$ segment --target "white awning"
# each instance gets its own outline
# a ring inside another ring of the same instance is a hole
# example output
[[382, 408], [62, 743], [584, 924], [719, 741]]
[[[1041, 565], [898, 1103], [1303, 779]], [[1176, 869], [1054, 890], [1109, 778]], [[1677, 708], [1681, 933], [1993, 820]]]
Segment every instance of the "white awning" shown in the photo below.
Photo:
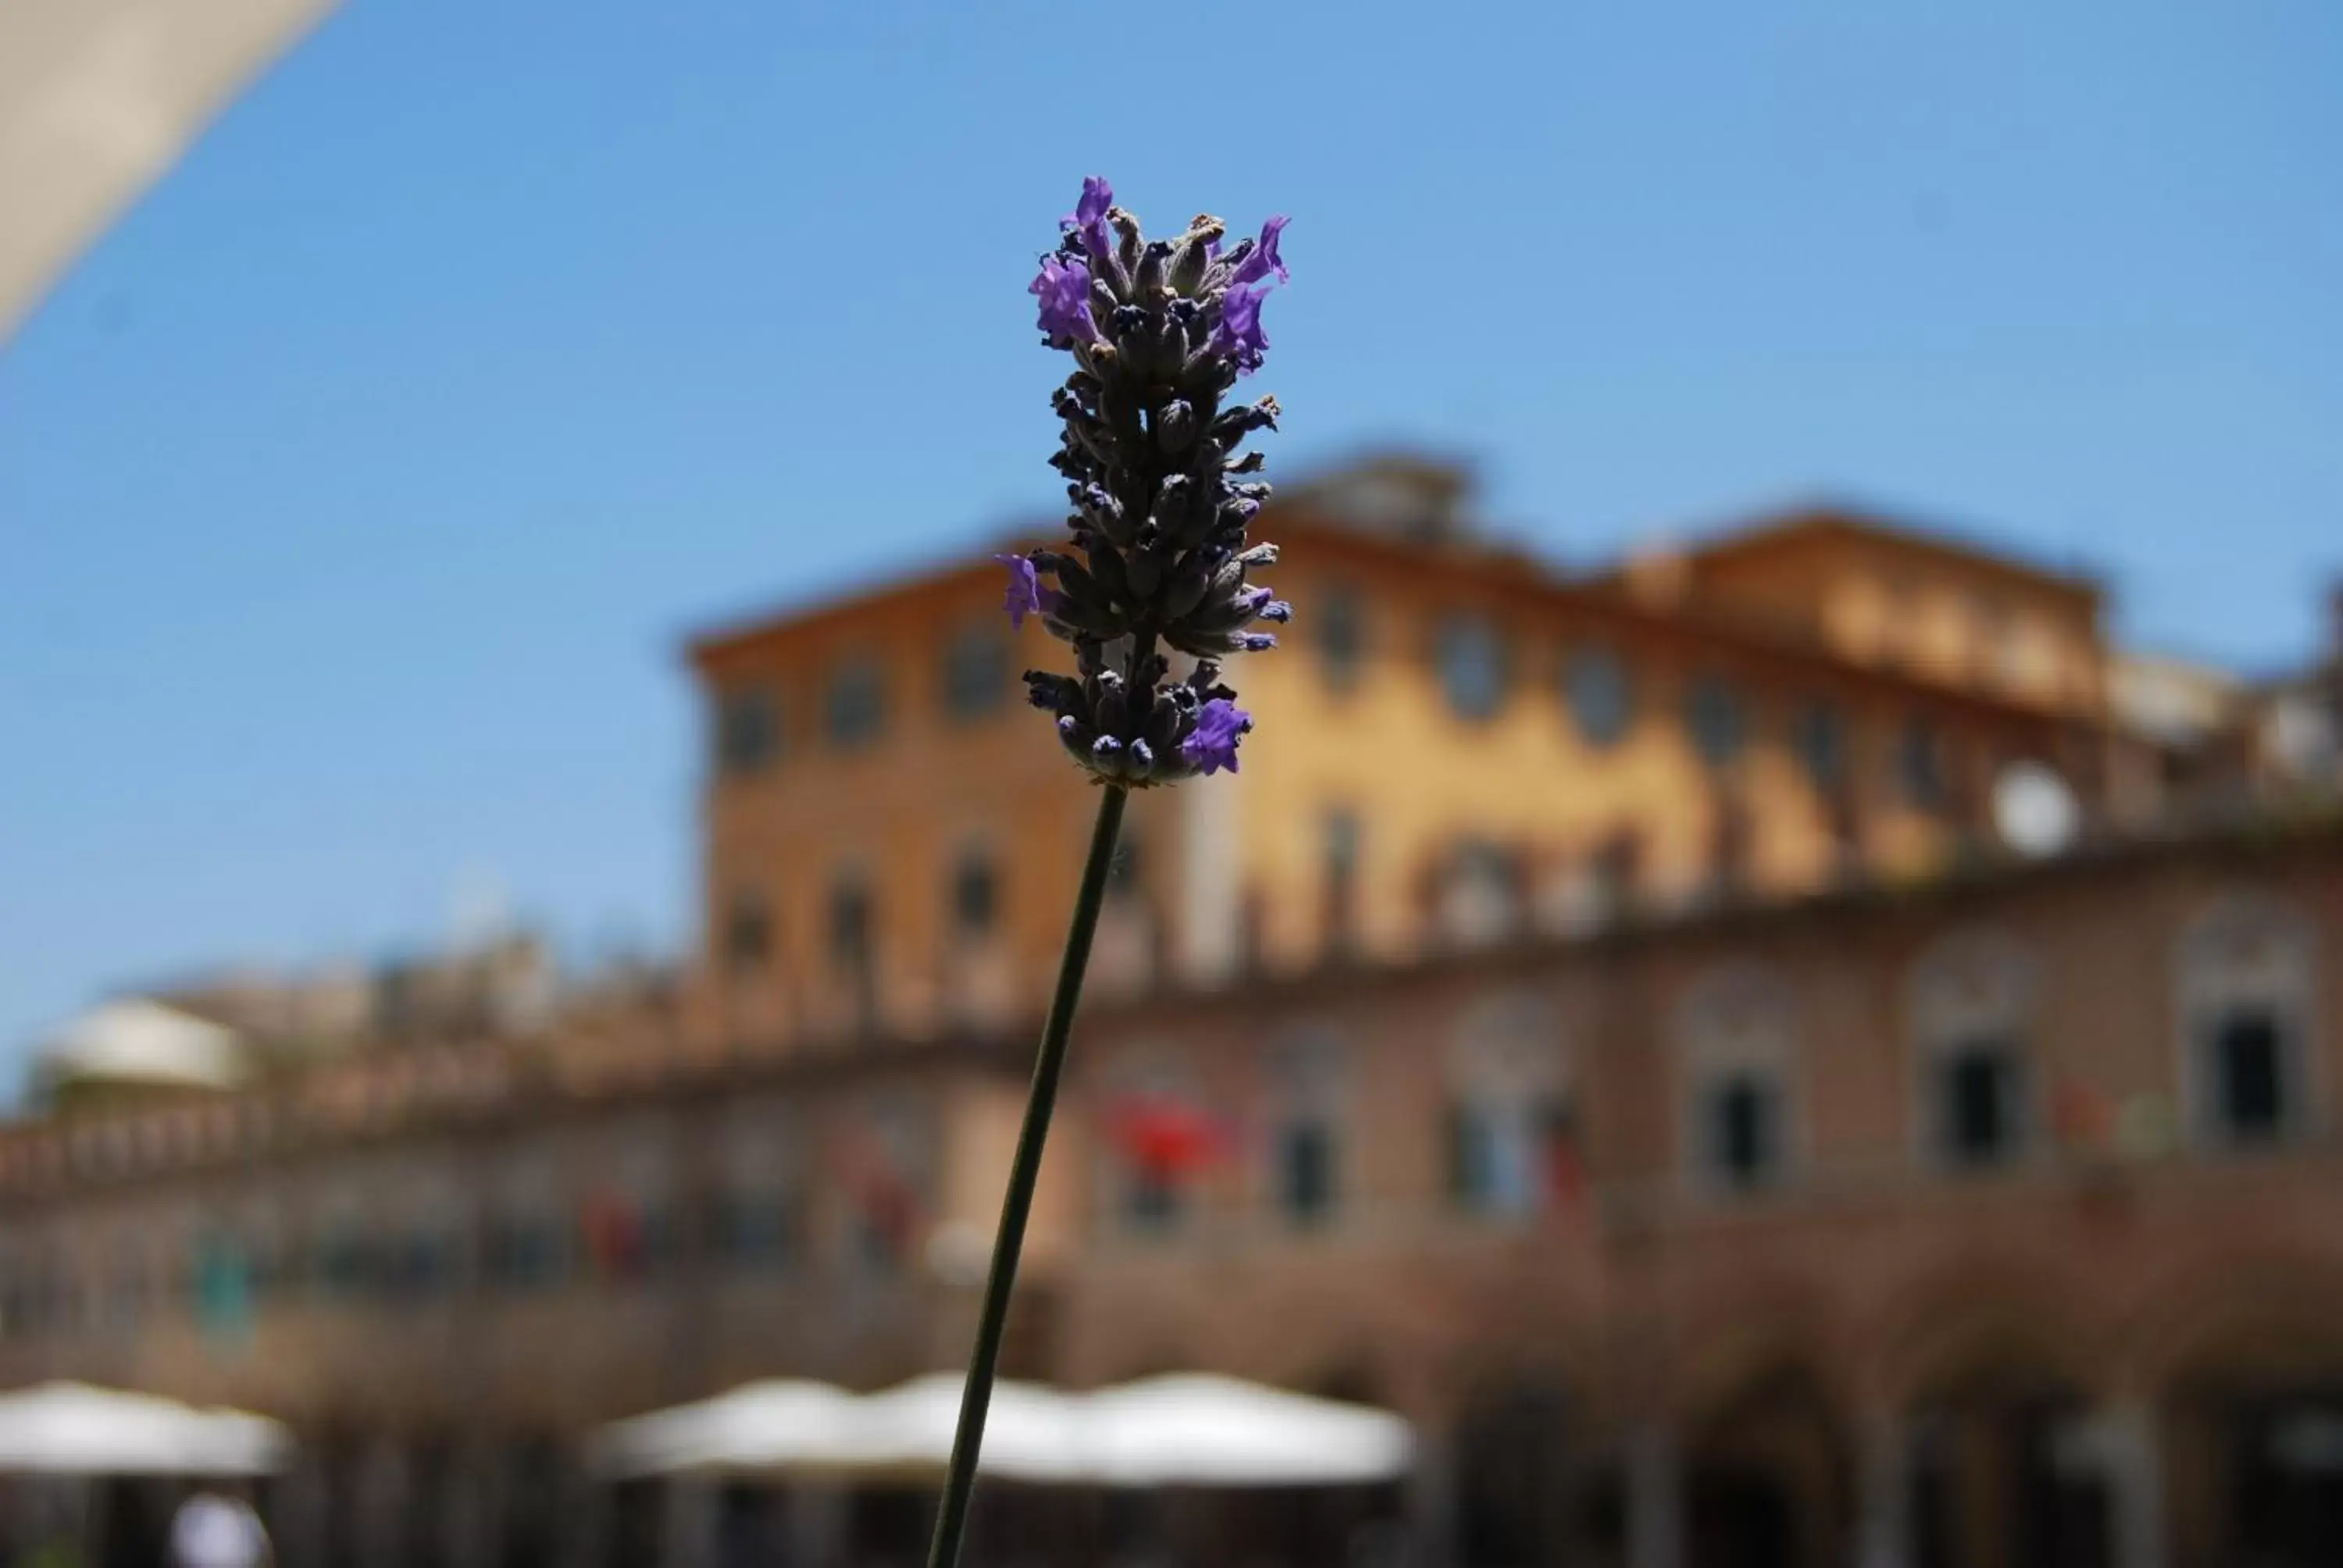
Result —
[[243, 85], [331, 8], [336, 0], [9, 0], [0, 6], [0, 344], [4, 344], [48, 288], [121, 212], [176, 162], [204, 127]]
[[[1375, 1483], [1403, 1476], [1413, 1461], [1414, 1442], [1409, 1423], [1391, 1412], [1308, 1397], [1217, 1375], [1177, 1373], [1083, 1394], [1014, 1382], [995, 1384], [980, 1469], [996, 1477], [1049, 1483], [1126, 1486], [1291, 1486]], [[815, 1383], [757, 1383], [711, 1400], [623, 1422], [603, 1431], [594, 1448], [598, 1466], [615, 1477], [719, 1473], [880, 1481], [933, 1481], [948, 1464], [961, 1390], [960, 1375], [942, 1372], [860, 1398]]]
[[277, 1473], [290, 1464], [294, 1443], [286, 1427], [266, 1417], [219, 1408], [198, 1408], [158, 1397], [57, 1381], [0, 1395], [0, 1473], [250, 1476]]

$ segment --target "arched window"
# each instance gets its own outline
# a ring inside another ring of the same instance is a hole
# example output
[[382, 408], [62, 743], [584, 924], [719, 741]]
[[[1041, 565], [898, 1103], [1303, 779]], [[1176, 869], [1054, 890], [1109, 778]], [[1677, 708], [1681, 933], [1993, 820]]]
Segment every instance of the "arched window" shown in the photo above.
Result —
[[2215, 905], [2186, 928], [2179, 942], [2177, 1014], [2180, 1030], [2181, 1090], [2187, 1124], [2197, 1141], [2220, 1149], [2273, 1144], [2303, 1131], [2316, 1121], [2310, 1034], [2314, 1010], [2314, 933], [2308, 920], [2285, 904], [2258, 897], [2233, 897]]
[[1577, 1197], [1583, 1181], [1574, 1111], [1574, 1081], [1554, 1010], [1543, 998], [1526, 992], [1489, 998], [1472, 1008], [1460, 1021], [1453, 1044], [1448, 1124], [1448, 1186], [1452, 1201], [1468, 1212], [1503, 1217], [1521, 1217], [1549, 1211]]
[[1278, 1212], [1286, 1222], [1301, 1228], [1322, 1224], [1332, 1219], [1340, 1207], [1343, 1186], [1346, 1050], [1341, 1039], [1330, 1030], [1312, 1030], [1278, 1045], [1270, 1057], [1274, 1101], [1271, 1123], [1271, 1174]]
[[1972, 931], [1939, 941], [1914, 968], [1907, 991], [1908, 1025], [1916, 1063], [1917, 1131], [1926, 1156], [1953, 1169], [1974, 1170], [2003, 1165], [2017, 1158], [2036, 1131], [2040, 1090], [2026, 1046], [2037, 981], [2035, 966], [2013, 940], [1997, 933]]
[[1684, 1093], [1681, 1137], [1694, 1178], [1715, 1191], [1750, 1193], [1780, 1185], [1793, 1166], [1798, 1141], [1795, 1012], [1786, 986], [1769, 971], [1746, 964], [1715, 970], [1692, 986], [1678, 1005], [1674, 1021], [1674, 1040]]

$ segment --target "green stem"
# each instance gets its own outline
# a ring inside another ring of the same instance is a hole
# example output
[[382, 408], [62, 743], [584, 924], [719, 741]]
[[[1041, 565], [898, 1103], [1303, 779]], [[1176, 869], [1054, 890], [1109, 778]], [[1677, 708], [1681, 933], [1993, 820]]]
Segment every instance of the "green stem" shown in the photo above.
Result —
[[956, 1568], [966, 1528], [988, 1409], [1022, 1245], [1068, 1043], [1127, 797], [1124, 786], [1106, 785], [1103, 791], [1056, 984], [1036, 1060], [1029, 1100], [1014, 1155], [981, 1302], [976, 1338], [967, 1374], [946, 1483], [929, 1558], [929, 1568]]

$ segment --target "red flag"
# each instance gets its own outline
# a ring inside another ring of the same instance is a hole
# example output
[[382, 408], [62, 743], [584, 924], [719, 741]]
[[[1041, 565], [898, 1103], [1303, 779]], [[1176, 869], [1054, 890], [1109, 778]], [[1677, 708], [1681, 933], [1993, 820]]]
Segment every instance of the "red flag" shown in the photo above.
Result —
[[1128, 1099], [1114, 1108], [1107, 1120], [1108, 1130], [1122, 1157], [1135, 1167], [1157, 1178], [1176, 1179], [1191, 1175], [1223, 1157], [1230, 1141], [1224, 1131], [1205, 1111], [1165, 1095]]
[[910, 1179], [882, 1139], [867, 1129], [840, 1151], [837, 1162], [840, 1176], [861, 1216], [899, 1255], [907, 1253], [917, 1239], [923, 1208], [915, 1183]]

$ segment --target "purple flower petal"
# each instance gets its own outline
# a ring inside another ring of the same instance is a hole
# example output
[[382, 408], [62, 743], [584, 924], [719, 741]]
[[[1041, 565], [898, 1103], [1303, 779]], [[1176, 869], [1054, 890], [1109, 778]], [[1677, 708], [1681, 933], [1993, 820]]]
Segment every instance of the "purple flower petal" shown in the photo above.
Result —
[[999, 554], [992, 558], [1009, 569], [1009, 581], [1003, 605], [1014, 628], [1021, 630], [1026, 615], [1042, 613], [1046, 608], [1045, 595], [1039, 584], [1037, 569], [1029, 558], [1022, 555]]
[[1043, 258], [1039, 274], [1028, 288], [1039, 302], [1038, 327], [1051, 346], [1060, 347], [1096, 341], [1100, 336], [1089, 308], [1091, 276], [1083, 263], [1053, 256]]
[[1268, 290], [1232, 288], [1223, 297], [1221, 318], [1213, 333], [1213, 347], [1234, 359], [1242, 374], [1250, 374], [1262, 363], [1269, 343], [1260, 319], [1262, 301]]
[[1225, 699], [1212, 699], [1200, 709], [1193, 729], [1182, 743], [1182, 756], [1205, 776], [1220, 770], [1238, 771], [1238, 748], [1242, 738], [1252, 727], [1252, 716]]
[[1291, 220], [1288, 216], [1279, 214], [1265, 222], [1256, 247], [1240, 262], [1232, 280], [1233, 286], [1242, 286], [1256, 282], [1274, 273], [1278, 283], [1290, 282], [1290, 272], [1279, 255], [1279, 236]]
[[1111, 251], [1114, 236], [1106, 216], [1114, 201], [1111, 183], [1104, 176], [1089, 176], [1084, 179], [1082, 195], [1074, 213], [1061, 220], [1061, 231], [1080, 234], [1084, 249], [1094, 258], [1104, 259]]

